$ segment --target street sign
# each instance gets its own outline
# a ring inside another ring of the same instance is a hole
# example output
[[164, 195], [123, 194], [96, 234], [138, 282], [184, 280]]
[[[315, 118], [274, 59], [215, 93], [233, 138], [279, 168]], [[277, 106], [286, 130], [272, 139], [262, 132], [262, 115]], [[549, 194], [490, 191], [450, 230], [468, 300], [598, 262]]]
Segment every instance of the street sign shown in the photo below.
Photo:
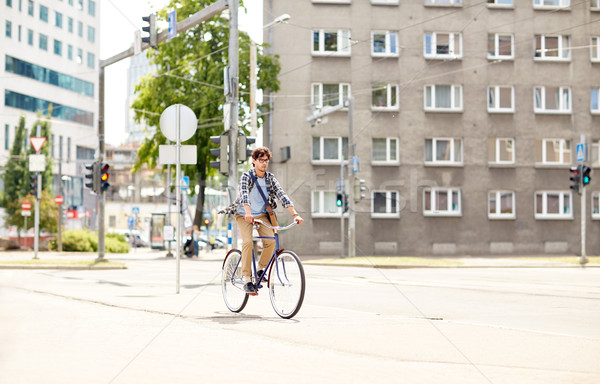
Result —
[[28, 158], [29, 158], [29, 171], [32, 172], [43, 172], [45, 169], [46, 163], [46, 159], [44, 155], [38, 154], [30, 154]]
[[135, 221], [134, 217], [132, 216], [128, 216], [128, 228], [130, 229], [134, 229]]
[[162, 113], [159, 120], [160, 130], [167, 139], [177, 143], [177, 131], [179, 128], [179, 137], [181, 143], [191, 138], [196, 131], [197, 127], [197, 119], [193, 111], [187, 106], [180, 104], [173, 104], [165, 109]]
[[168, 13], [168, 39], [170, 39], [176, 36], [177, 34], [176, 23], [177, 25], [177, 14], [176, 10], [174, 10]]
[[583, 162], [585, 157], [585, 150], [584, 143], [580, 143], [576, 145], [576, 161], [579, 162]]
[[46, 137], [30, 137], [30, 142], [36, 153], [39, 153], [40, 150], [46, 140]]
[[22, 216], [31, 216], [31, 211], [29, 210], [22, 210], [21, 213]]
[[183, 176], [181, 179], [180, 186], [181, 184], [181, 190], [188, 190], [189, 188], [189, 176]]
[[132, 213], [133, 215], [137, 215], [141, 212], [140, 211], [139, 207], [132, 207]]
[[[176, 164], [176, 145], [159, 145], [159, 164]], [[182, 145], [180, 153], [180, 164], [197, 164], [197, 145]]]
[[29, 211], [31, 208], [31, 204], [29, 202], [23, 201], [21, 205], [21, 209], [25, 211]]
[[62, 196], [61, 195], [57, 195], [54, 200], [57, 205], [59, 205], [63, 204], [63, 200], [64, 201]]

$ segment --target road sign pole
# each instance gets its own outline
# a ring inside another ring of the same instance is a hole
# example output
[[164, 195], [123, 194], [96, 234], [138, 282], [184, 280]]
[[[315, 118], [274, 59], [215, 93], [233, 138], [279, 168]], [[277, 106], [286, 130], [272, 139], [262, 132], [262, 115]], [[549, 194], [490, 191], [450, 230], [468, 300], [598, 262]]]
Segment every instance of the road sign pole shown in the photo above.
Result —
[[181, 177], [180, 154], [181, 150], [180, 123], [180, 104], [176, 104], [176, 109], [176, 179], [176, 217], [177, 217], [176, 242], [176, 293], [180, 294], [180, 261], [182, 228], [181, 221], [181, 196], [180, 181]]

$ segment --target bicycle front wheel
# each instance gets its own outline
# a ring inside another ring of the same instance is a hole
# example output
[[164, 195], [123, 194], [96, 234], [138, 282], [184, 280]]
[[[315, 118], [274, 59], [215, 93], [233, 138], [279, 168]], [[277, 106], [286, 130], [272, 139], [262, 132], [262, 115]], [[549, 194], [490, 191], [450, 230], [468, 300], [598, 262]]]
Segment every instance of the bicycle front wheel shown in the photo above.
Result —
[[243, 288], [244, 283], [243, 283], [241, 267], [241, 252], [237, 248], [228, 253], [224, 261], [222, 269], [222, 292], [225, 303], [229, 310], [233, 312], [239, 312], [243, 310], [248, 300], [248, 296]]
[[269, 277], [269, 289], [272, 306], [276, 313], [282, 318], [289, 319], [296, 315], [300, 309], [303, 302], [305, 291], [305, 276], [303, 267], [299, 258], [293, 251], [284, 251], [278, 255], [273, 263]]

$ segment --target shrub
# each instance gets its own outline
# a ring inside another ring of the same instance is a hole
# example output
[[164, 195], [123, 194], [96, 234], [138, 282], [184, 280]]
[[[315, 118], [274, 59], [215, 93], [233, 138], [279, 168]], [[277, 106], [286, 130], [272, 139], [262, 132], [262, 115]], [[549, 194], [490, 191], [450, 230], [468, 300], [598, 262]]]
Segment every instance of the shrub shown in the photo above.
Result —
[[108, 253], [128, 253], [130, 248], [128, 243], [122, 235], [115, 236], [111, 236], [107, 235], [105, 239], [105, 251]]
[[63, 251], [70, 252], [93, 252], [97, 251], [97, 234], [87, 230], [68, 230], [63, 233], [62, 243], [63, 247]]

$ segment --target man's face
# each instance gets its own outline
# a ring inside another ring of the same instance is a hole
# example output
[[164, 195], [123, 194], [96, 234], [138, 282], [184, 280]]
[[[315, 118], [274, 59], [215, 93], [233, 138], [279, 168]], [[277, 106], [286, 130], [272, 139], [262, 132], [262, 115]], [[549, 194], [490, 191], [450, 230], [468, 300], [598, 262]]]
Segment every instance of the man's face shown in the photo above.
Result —
[[260, 172], [265, 172], [267, 168], [269, 161], [269, 159], [267, 155], [264, 155], [254, 160], [255, 169], [262, 171]]

